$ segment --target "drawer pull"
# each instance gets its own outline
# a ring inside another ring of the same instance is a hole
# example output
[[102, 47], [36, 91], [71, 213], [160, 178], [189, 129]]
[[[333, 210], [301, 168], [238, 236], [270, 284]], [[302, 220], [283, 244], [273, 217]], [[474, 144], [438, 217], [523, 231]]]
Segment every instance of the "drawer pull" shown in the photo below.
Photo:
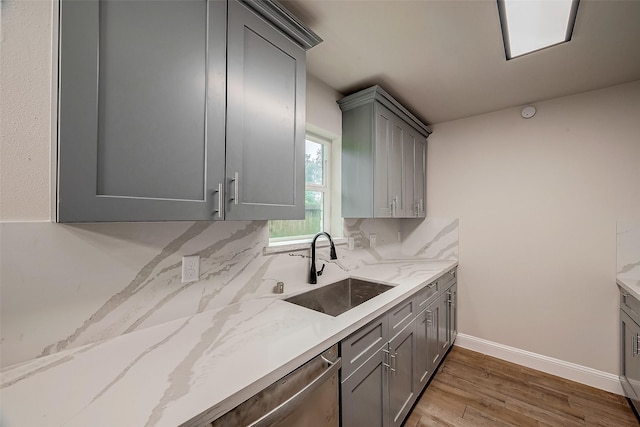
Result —
[[218, 194], [218, 209], [214, 210], [214, 214], [217, 214], [218, 218], [222, 218], [223, 200], [223, 194], [222, 183], [219, 183], [217, 189], [213, 192]]
[[385, 353], [385, 357], [382, 363], [383, 366], [388, 369], [390, 368], [389, 360], [390, 352], [385, 347], [384, 349], [383, 347], [382, 352]]

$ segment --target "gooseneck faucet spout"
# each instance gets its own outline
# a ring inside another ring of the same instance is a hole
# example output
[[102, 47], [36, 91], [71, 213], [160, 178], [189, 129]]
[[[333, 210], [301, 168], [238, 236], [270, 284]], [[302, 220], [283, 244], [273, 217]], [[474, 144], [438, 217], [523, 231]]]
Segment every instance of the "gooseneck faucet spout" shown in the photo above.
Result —
[[318, 232], [314, 237], [312, 241], [311, 248], [311, 265], [309, 281], [310, 284], [317, 284], [317, 276], [321, 276], [326, 265], [324, 263], [320, 270], [316, 272], [315, 255], [315, 249], [316, 241], [320, 236], [324, 235], [329, 240], [330, 246], [330, 260], [337, 260], [337, 256], [334, 243], [331, 237], [328, 233], [324, 232]]

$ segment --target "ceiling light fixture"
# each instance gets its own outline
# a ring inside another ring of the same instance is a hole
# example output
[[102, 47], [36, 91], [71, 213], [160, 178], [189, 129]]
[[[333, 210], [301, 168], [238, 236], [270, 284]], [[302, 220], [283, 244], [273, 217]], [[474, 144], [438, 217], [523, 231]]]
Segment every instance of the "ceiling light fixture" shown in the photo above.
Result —
[[579, 0], [497, 0], [506, 55], [507, 60], [533, 52], [571, 40], [577, 12]]

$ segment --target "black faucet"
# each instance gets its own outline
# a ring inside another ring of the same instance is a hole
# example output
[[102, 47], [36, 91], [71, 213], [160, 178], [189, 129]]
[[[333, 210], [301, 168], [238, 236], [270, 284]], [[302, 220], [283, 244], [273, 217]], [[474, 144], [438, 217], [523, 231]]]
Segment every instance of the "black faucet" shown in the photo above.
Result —
[[316, 271], [315, 258], [315, 248], [316, 240], [322, 235], [326, 236], [330, 243], [330, 260], [337, 260], [337, 257], [333, 240], [329, 234], [325, 232], [318, 232], [314, 237], [312, 241], [311, 248], [311, 265], [309, 281], [310, 284], [317, 284], [317, 276], [321, 276], [326, 265], [324, 263], [320, 271]]

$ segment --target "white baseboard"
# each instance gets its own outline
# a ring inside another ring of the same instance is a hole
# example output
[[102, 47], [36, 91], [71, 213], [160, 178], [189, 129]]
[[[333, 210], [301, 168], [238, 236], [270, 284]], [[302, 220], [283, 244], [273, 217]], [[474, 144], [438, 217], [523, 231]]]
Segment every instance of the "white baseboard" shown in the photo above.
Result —
[[619, 379], [617, 375], [601, 371], [542, 355], [463, 334], [459, 333], [454, 345], [478, 352], [527, 367], [613, 393], [625, 396]]

